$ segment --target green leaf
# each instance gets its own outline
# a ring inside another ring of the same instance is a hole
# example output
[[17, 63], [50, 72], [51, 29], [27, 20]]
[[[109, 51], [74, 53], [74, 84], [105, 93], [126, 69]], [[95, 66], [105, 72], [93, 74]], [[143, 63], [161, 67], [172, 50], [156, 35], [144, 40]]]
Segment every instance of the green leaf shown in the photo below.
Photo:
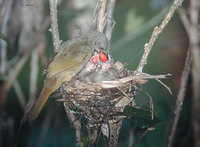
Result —
[[83, 138], [83, 143], [84, 147], [87, 147], [88, 145], [88, 138], [89, 137], [85, 136]]
[[145, 128], [154, 126], [155, 124], [161, 122], [161, 120], [158, 116], [154, 114], [154, 118], [152, 121], [152, 114], [150, 110], [139, 107], [126, 106], [126, 107], [122, 113], [122, 114], [126, 116], [133, 117], [138, 123], [140, 127]]
[[5, 35], [0, 32], [0, 39], [1, 39], [7, 42], [7, 37], [6, 39]]

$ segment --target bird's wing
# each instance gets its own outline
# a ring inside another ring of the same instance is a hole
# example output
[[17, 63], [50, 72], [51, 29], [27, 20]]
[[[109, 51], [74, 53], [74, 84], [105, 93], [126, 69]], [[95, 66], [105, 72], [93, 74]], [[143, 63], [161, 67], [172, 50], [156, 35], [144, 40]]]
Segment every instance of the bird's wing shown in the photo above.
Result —
[[70, 43], [66, 42], [66, 44], [62, 45], [60, 50], [53, 58], [50, 62], [48, 66], [47, 72], [47, 76], [48, 78], [52, 77], [57, 74], [63, 71], [65, 71], [75, 67], [77, 68], [77, 72], [81, 70], [85, 65], [88, 61], [91, 55], [91, 50], [87, 43], [84, 41], [77, 43]]

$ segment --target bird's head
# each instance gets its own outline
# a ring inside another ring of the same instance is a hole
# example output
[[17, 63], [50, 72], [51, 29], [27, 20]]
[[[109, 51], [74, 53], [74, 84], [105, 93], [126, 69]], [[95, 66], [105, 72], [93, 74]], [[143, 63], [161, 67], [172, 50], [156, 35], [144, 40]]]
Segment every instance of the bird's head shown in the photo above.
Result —
[[110, 45], [108, 40], [105, 34], [102, 33], [98, 31], [91, 31], [87, 34], [88, 42], [93, 51], [95, 51], [95, 50], [99, 52], [102, 51], [100, 52], [108, 53], [109, 51]]

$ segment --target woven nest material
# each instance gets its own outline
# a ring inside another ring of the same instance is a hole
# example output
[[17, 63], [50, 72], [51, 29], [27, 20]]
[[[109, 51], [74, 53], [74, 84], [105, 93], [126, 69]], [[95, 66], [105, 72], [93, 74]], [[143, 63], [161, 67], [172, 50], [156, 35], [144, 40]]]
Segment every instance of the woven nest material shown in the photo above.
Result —
[[[116, 115], [118, 111], [119, 112], [122, 112], [126, 105], [130, 104], [133, 101], [134, 97], [134, 85], [127, 84], [129, 85], [117, 88], [109, 88], [95, 89], [95, 87], [92, 91], [91, 88], [87, 89], [79, 89], [66, 85], [66, 89], [67, 93], [65, 99], [66, 103], [65, 103], [68, 107], [69, 109], [75, 113], [83, 114], [90, 122], [90, 124], [96, 124], [101, 123], [104, 121], [112, 120], [117, 122], [117, 118], [120, 118]], [[83, 85], [86, 86], [92, 86], [90, 85]]]
[[63, 101], [67, 109], [71, 112], [76, 114], [80, 114], [86, 117], [90, 124], [101, 124], [106, 121], [110, 121], [115, 122], [122, 120], [125, 116], [119, 116], [119, 112], [123, 112], [123, 111], [127, 105], [135, 106], [134, 98], [136, 90], [136, 83], [143, 84], [147, 83], [147, 79], [156, 79], [162, 84], [163, 83], [157, 79], [163, 79], [171, 74], [161, 75], [155, 75], [155, 76], [143, 73], [141, 73], [138, 75], [134, 75], [134, 71], [128, 70], [124, 68], [123, 64], [118, 61], [114, 65], [119, 74], [119, 78], [115, 80], [107, 81], [101, 81], [97, 83], [88, 84], [88, 83], [81, 81], [77, 79], [73, 79], [69, 82], [63, 83], [56, 97], [62, 98], [57, 101]]
[[124, 116], [119, 116], [117, 112], [123, 112], [124, 108], [128, 105], [135, 105], [134, 101], [135, 91], [135, 83], [137, 82], [144, 83], [146, 80], [135, 78], [133, 78], [133, 71], [127, 70], [122, 66], [123, 64], [117, 61], [115, 64], [116, 69], [119, 71], [119, 76], [120, 78], [114, 81], [103, 81], [98, 83], [88, 84], [82, 81], [78, 81], [74, 79], [67, 83], [63, 83], [58, 93], [60, 94], [55, 97], [60, 97], [59, 101], [64, 101], [65, 107], [67, 107], [71, 112], [84, 115], [91, 124], [101, 124], [105, 121], [118, 121], [124, 118]]

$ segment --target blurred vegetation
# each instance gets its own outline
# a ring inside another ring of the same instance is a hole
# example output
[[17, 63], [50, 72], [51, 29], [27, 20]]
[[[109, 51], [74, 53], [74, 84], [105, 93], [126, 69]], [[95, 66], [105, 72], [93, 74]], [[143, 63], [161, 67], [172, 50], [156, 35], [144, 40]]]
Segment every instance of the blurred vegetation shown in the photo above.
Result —
[[[166, 143], [170, 121], [172, 118], [173, 109], [178, 88], [180, 83], [181, 73], [183, 68], [187, 45], [187, 39], [182, 25], [177, 14], [172, 20], [155, 44], [148, 60], [148, 64], [143, 71], [150, 74], [160, 74], [171, 73], [173, 76], [163, 81], [172, 89], [173, 95], [170, 95], [165, 88], [155, 81], [150, 81], [144, 86], [140, 88], [150, 94], [153, 99], [155, 112], [163, 121], [155, 125], [155, 130], [149, 131], [145, 137], [137, 144], [137, 147], [163, 147]], [[119, 60], [120, 61], [127, 64], [127, 68], [134, 70], [136, 68], [143, 53], [144, 44], [149, 41], [148, 40], [154, 27], [150, 25], [148, 30], [136, 36], [130, 36], [127, 41], [121, 39], [131, 33], [131, 34], [142, 32], [144, 28], [143, 27], [147, 22], [160, 13], [170, 4], [170, 1], [164, 0], [149, 0], [145, 1], [137, 0], [117, 0], [114, 12], [114, 19], [116, 23], [112, 36], [111, 45], [111, 53], [115, 61]], [[20, 147], [23, 146], [34, 147], [39, 146], [43, 147], [47, 146], [49, 147], [76, 146], [75, 134], [66, 117], [63, 107], [59, 102], [55, 102], [54, 99], [50, 99], [38, 119], [32, 124], [28, 124], [23, 127], [20, 139]], [[18, 100], [12, 87], [9, 93], [5, 106], [5, 110], [4, 119], [7, 124], [7, 133], [5, 138], [8, 146], [13, 146], [19, 125], [20, 120], [23, 114], [23, 110], [19, 104]], [[188, 87], [186, 97], [177, 132], [175, 146], [192, 146], [191, 120], [191, 100], [190, 87]], [[65, 25], [73, 19], [77, 12], [71, 11], [67, 7], [68, 0], [62, 0], [61, 4], [58, 7], [58, 16], [60, 35], [61, 39], [65, 40], [69, 39], [69, 33]], [[131, 120], [125, 120], [120, 135], [120, 146], [128, 146], [129, 130], [132, 125], [135, 130], [135, 141], [142, 134], [144, 130], [140, 128]], [[26, 100], [29, 96], [29, 87], [30, 61], [28, 61], [17, 78], [23, 90]], [[50, 32], [47, 29], [46, 34], [46, 52], [48, 59], [53, 52], [52, 40]], [[148, 101], [148, 97], [142, 92], [137, 92], [136, 100], [138, 106], [142, 106]], [[40, 62], [38, 85], [38, 95], [42, 87], [43, 81], [46, 77], [41, 74], [43, 67]], [[49, 14], [48, 4], [45, 4], [45, 15]], [[163, 16], [163, 15], [154, 23], [159, 24]]]

